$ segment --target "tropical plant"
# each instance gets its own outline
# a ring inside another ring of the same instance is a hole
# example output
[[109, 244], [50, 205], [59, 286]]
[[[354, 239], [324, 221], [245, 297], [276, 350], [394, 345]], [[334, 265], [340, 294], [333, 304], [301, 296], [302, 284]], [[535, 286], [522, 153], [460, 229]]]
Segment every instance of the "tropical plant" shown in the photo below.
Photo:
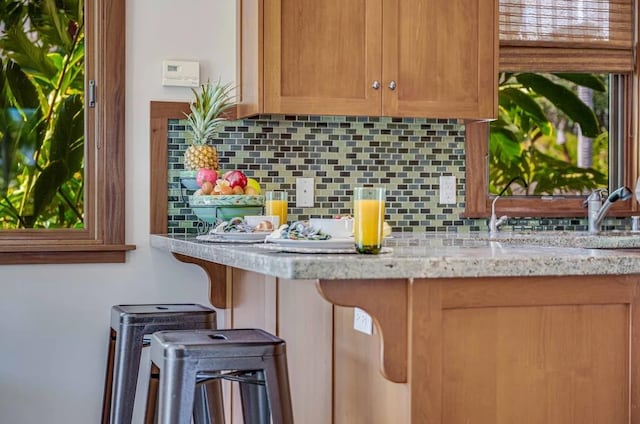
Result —
[[0, 229], [31, 228], [75, 228], [83, 226], [84, 184], [84, 36], [83, 0], [0, 0], [0, 66]]
[[[499, 118], [490, 124], [489, 167], [490, 193], [498, 193], [513, 178], [520, 177], [526, 181], [529, 194], [583, 193], [597, 187], [606, 187], [607, 177], [608, 132], [600, 123], [593, 109], [581, 100], [574, 87], [587, 87], [598, 93], [606, 93], [606, 87], [600, 75], [563, 73], [547, 74], [521, 73], [504, 73], [500, 75], [499, 94]], [[578, 132], [593, 139], [596, 160], [592, 166], [587, 168], [578, 166], [576, 159], [576, 136]], [[567, 142], [557, 143], [558, 135], [568, 137]], [[565, 123], [569, 131], [562, 130]], [[524, 184], [520, 191], [525, 192]]]
[[185, 152], [184, 161], [187, 170], [196, 170], [202, 168], [217, 170], [219, 166], [217, 152], [215, 148], [209, 144], [210, 139], [216, 131], [220, 123], [225, 120], [224, 113], [235, 105], [232, 98], [231, 92], [233, 88], [231, 84], [212, 83], [208, 81], [197, 91], [192, 89], [195, 98], [190, 105], [190, 114], [186, 114], [187, 124], [191, 131], [187, 133], [187, 141], [189, 146]]

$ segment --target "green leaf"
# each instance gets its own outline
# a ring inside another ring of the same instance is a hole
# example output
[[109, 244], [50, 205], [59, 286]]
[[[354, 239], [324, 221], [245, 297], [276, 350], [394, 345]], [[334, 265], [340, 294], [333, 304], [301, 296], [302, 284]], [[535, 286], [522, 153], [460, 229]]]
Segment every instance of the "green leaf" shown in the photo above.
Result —
[[42, 0], [34, 4], [30, 9], [29, 14], [33, 25], [36, 29], [42, 39], [46, 40], [46, 44], [58, 46], [66, 51], [71, 50], [72, 44], [72, 38], [67, 30], [68, 22], [68, 18], [58, 9], [54, 0]]
[[16, 62], [28, 73], [34, 73], [42, 76], [49, 80], [53, 79], [58, 70], [54, 63], [47, 57], [48, 51], [33, 43], [21, 29], [14, 27], [5, 32], [5, 37], [0, 39], [0, 49], [4, 50], [4, 54]]
[[600, 92], [605, 92], [607, 88], [600, 78], [593, 74], [581, 73], [554, 73], [552, 74], [558, 77], [570, 81], [580, 86], [587, 87]]
[[23, 109], [35, 109], [39, 107], [39, 100], [37, 91], [33, 84], [21, 67], [15, 61], [8, 61], [6, 69], [6, 76], [8, 85], [15, 100], [16, 105]]
[[34, 208], [33, 215], [36, 219], [52, 201], [55, 197], [58, 189], [67, 180], [68, 171], [67, 166], [61, 161], [54, 161], [49, 164], [39, 175], [35, 183], [33, 192]]
[[529, 95], [518, 89], [511, 87], [507, 87], [500, 90], [500, 96], [503, 96], [511, 102], [511, 103], [516, 105], [537, 121], [544, 122], [549, 121], [539, 104]]
[[[84, 136], [84, 130], [83, 107], [82, 97], [78, 95], [73, 95], [64, 99], [59, 108], [51, 139], [50, 152], [49, 157], [51, 161], [62, 161], [67, 162], [73, 146], [78, 144], [79, 140], [82, 140]], [[71, 174], [79, 169], [81, 163], [75, 158], [73, 164], [67, 163], [69, 170]]]
[[516, 76], [520, 83], [529, 88], [536, 93], [545, 97], [559, 109], [565, 113], [568, 117], [580, 125], [582, 134], [588, 137], [595, 138], [600, 132], [598, 121], [594, 112], [585, 103], [580, 100], [578, 96], [569, 89], [542, 76], [530, 73], [523, 73]]

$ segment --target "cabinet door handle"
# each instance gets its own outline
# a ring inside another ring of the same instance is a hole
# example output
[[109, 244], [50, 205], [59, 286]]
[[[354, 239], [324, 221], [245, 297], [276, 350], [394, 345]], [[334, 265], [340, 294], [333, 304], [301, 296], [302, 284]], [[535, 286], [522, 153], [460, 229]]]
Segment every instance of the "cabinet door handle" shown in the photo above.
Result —
[[380, 84], [378, 80], [374, 80], [371, 87], [376, 90], [380, 88]]
[[392, 80], [393, 81], [390, 81], [388, 88], [391, 90], [395, 90], [396, 88], [396, 82]]

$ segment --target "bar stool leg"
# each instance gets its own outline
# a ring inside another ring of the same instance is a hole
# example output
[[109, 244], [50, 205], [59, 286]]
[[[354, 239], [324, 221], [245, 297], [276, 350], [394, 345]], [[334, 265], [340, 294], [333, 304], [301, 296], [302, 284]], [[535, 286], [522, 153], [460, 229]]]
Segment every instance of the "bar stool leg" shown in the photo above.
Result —
[[112, 328], [110, 331], [110, 336], [106, 370], [105, 381], [105, 386], [103, 394], [102, 419], [101, 424], [110, 424], [111, 401], [113, 382], [113, 371], [116, 337], [116, 333]]
[[191, 364], [181, 360], [169, 360], [165, 359], [161, 370], [161, 375], [159, 387], [159, 424], [190, 424], [192, 416], [195, 396], [196, 378], [196, 374], [195, 367]]
[[[270, 413], [266, 385], [240, 381], [239, 385], [243, 415], [245, 424], [270, 424]], [[253, 380], [264, 381], [264, 373], [261, 369], [257, 371], [249, 372], [243, 374], [244, 377], [248, 377]]]
[[194, 424], [224, 424], [224, 420], [223, 400], [220, 380], [215, 380], [211, 382], [201, 383], [196, 385], [193, 413]]
[[119, 329], [115, 349], [115, 353], [113, 385], [112, 395], [113, 403], [111, 413], [111, 424], [130, 424], [132, 420], [134, 399], [135, 397], [144, 333], [144, 326], [123, 326]]
[[273, 357], [272, 361], [265, 361], [264, 368], [265, 380], [272, 414], [273, 424], [293, 424], [293, 413], [291, 403], [285, 400], [291, 399], [287, 364], [286, 355], [282, 354]]

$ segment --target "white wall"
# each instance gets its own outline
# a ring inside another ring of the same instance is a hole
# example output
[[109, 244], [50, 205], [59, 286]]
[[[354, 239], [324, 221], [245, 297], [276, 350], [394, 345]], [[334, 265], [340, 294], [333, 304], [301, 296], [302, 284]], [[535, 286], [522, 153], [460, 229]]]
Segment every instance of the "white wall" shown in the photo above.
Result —
[[149, 101], [154, 100], [189, 100], [192, 92], [184, 88], [166, 88], [161, 86], [161, 63], [163, 59], [185, 59], [201, 61], [201, 79], [233, 81], [235, 73], [235, 0], [127, 0], [127, 85], [126, 120], [127, 242], [137, 246], [124, 264], [0, 266], [0, 424], [90, 424], [99, 423], [106, 357], [110, 306], [123, 303], [184, 302], [207, 303], [207, 284], [204, 272], [195, 266], [180, 263], [168, 255], [149, 248]]

